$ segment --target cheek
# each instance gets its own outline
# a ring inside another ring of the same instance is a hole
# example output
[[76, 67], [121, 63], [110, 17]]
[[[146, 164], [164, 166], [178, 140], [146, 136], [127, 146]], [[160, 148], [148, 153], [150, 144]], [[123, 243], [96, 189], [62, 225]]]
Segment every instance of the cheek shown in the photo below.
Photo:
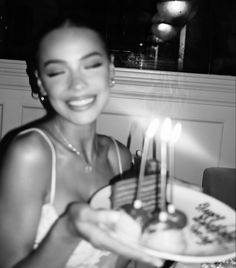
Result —
[[102, 111], [108, 102], [110, 97], [110, 91], [108, 88], [102, 92], [101, 97], [101, 109]]
[[60, 89], [64, 88], [66, 83], [64, 82], [66, 81], [59, 80], [61, 81], [57, 80], [50, 80], [50, 81], [46, 79], [46, 80], [43, 81], [43, 86], [45, 90], [49, 96], [55, 96], [60, 95], [61, 90]]
[[102, 70], [96, 73], [91, 77], [89, 78], [92, 80], [89, 80], [94, 82], [92, 83], [98, 87], [99, 86], [100, 86], [104, 88], [109, 87], [110, 82], [110, 78], [109, 71], [107, 69], [103, 69], [105, 70]]

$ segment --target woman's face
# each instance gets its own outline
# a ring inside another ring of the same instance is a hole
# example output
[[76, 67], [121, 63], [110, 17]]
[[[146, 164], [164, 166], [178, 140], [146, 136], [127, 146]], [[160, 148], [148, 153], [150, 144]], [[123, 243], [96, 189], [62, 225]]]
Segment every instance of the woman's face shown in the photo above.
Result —
[[39, 64], [38, 71], [38, 83], [42, 95], [46, 95], [52, 106], [59, 116], [76, 124], [88, 124], [94, 121], [103, 109], [109, 97], [111, 81], [114, 73], [114, 68], [113, 64], [108, 57], [101, 40], [97, 33], [92, 30], [86, 28], [70, 27], [57, 29], [46, 35], [39, 46], [38, 57]]

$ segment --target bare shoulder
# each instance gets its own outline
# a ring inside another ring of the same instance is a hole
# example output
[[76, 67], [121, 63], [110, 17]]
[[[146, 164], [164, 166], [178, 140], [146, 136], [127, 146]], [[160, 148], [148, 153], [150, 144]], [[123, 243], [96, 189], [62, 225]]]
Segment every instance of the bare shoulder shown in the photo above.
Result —
[[24, 132], [17, 135], [8, 146], [6, 152], [6, 158], [9, 158], [13, 160], [16, 158], [20, 161], [24, 162], [25, 160], [33, 162], [36, 160], [43, 160], [42, 156], [46, 157], [51, 155], [50, 154], [50, 148], [48, 145], [46, 140], [42, 136], [42, 135], [35, 131], [31, 131], [27, 132]]
[[13, 139], [5, 151], [5, 153], [2, 157], [0, 167], [0, 220], [2, 228], [0, 228], [0, 246], [1, 250], [0, 259], [1, 264], [10, 262], [14, 260], [20, 259], [32, 250], [39, 220], [41, 214], [41, 210], [47, 191], [48, 182], [50, 178], [51, 168], [51, 154], [50, 149], [43, 137], [38, 133], [33, 131], [18, 135]]
[[[123, 171], [130, 169], [132, 160], [132, 156], [130, 151], [129, 150], [124, 144], [119, 141], [108, 136], [103, 136], [103, 138], [106, 142], [108, 145], [108, 157], [110, 162], [116, 171], [119, 171], [118, 162], [118, 154], [120, 155], [121, 162]], [[117, 144], [118, 146], [118, 153], [116, 147], [115, 143]], [[114, 140], [115, 140], [115, 142], [114, 144]]]
[[51, 155], [50, 148], [44, 138], [38, 133], [34, 131], [30, 131], [16, 136], [9, 145], [6, 150], [1, 162], [0, 168], [1, 180], [5, 180], [12, 181], [12, 184], [15, 185], [19, 184], [23, 187], [29, 185], [35, 185], [40, 186], [40, 181], [37, 180], [37, 176], [41, 175], [41, 178], [43, 178], [44, 171], [47, 172], [47, 167], [51, 161]]

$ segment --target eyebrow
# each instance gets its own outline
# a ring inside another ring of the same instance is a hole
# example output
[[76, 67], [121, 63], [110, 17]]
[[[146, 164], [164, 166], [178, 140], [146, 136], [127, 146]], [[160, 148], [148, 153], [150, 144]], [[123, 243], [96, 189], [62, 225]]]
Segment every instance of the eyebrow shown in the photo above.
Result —
[[[63, 60], [53, 59], [51, 60], [47, 60], [44, 64], [43, 66], [45, 67], [49, 65], [50, 64], [61, 64], [66, 62]], [[92, 52], [88, 54], [87, 54], [84, 56], [80, 58], [80, 60], [84, 60], [91, 57], [96, 56], [102, 57], [102, 53], [98, 52]]]

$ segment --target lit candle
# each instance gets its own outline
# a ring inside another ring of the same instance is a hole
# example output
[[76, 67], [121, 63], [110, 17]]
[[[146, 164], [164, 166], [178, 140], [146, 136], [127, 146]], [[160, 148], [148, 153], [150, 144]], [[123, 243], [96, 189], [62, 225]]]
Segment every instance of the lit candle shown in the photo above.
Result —
[[139, 208], [142, 206], [142, 203], [139, 197], [140, 192], [143, 179], [144, 179], [145, 172], [145, 168], [147, 159], [148, 152], [150, 139], [153, 138], [153, 137], [157, 130], [159, 125], [159, 120], [156, 118], [152, 120], [145, 134], [143, 147], [142, 152], [140, 168], [138, 182], [136, 195], [136, 199], [134, 202], [134, 207], [138, 209]]
[[[166, 196], [167, 176], [168, 169], [170, 166], [170, 155], [169, 151], [170, 149], [170, 145], [174, 144], [179, 139], [182, 128], [181, 124], [178, 122], [172, 129], [172, 122], [170, 118], [166, 118], [163, 123], [161, 131], [161, 137], [160, 135], [161, 141], [161, 172], [160, 193], [160, 208], [162, 213], [160, 214], [163, 220], [166, 218], [166, 211], [167, 213], [166, 204]], [[170, 200], [172, 203], [172, 186], [171, 189], [171, 200]]]
[[[182, 126], [180, 122], [177, 122], [173, 129], [172, 134], [171, 132], [170, 142], [170, 146], [173, 152], [173, 158], [174, 156], [174, 145], [178, 140], [182, 131]], [[170, 204], [168, 206], [168, 211], [169, 213], [173, 213], [175, 212], [175, 208], [173, 204], [173, 189], [172, 180], [170, 180], [171, 184], [170, 185]], [[173, 166], [172, 169], [173, 171]], [[172, 162], [174, 162], [173, 160]], [[170, 160], [169, 161], [170, 163]]]
[[180, 136], [182, 130], [182, 126], [180, 122], [178, 122], [174, 127], [170, 138], [170, 142], [173, 144], [177, 142]]
[[160, 193], [161, 197], [160, 199], [161, 205], [160, 203], [161, 211], [165, 212], [166, 210], [166, 193], [167, 173], [167, 166], [168, 158], [167, 160], [168, 148], [168, 143], [170, 139], [171, 135], [172, 123], [171, 119], [167, 117], [164, 121], [162, 126], [160, 138], [161, 138], [161, 178]]
[[177, 122], [173, 128], [172, 133], [171, 131], [170, 139], [167, 146], [168, 154], [167, 159], [168, 157], [167, 167], [168, 172], [169, 170], [169, 175], [171, 175], [173, 174], [174, 166], [174, 145], [178, 140], [180, 136], [182, 130], [182, 126], [180, 122]]

